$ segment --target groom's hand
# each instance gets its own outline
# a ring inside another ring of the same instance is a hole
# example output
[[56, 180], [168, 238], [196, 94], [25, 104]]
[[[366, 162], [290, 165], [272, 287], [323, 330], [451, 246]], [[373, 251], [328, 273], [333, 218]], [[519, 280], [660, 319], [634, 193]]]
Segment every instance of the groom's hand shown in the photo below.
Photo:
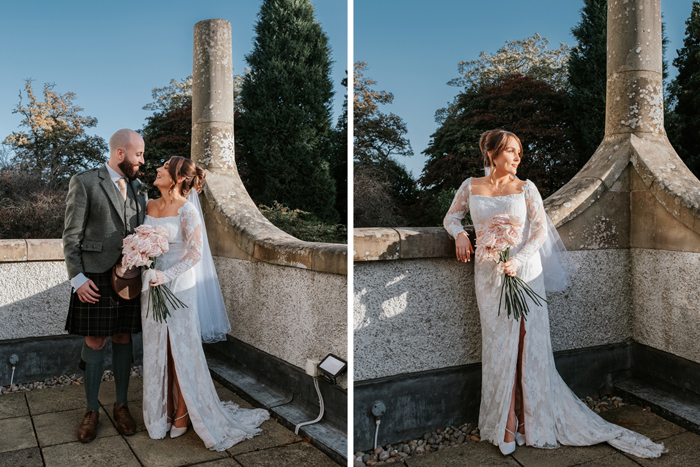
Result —
[[98, 301], [101, 296], [96, 291], [100, 291], [92, 280], [89, 280], [76, 290], [79, 300], [84, 303], [89, 303], [93, 304], [98, 302]]

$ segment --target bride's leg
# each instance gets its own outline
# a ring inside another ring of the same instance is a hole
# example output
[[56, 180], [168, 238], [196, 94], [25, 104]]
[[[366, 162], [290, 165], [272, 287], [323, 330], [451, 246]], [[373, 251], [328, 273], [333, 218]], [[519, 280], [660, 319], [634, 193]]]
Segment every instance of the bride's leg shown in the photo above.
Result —
[[523, 319], [521, 319], [519, 342], [518, 349], [518, 358], [516, 370], [516, 378], [517, 394], [519, 401], [518, 407], [520, 412], [517, 415], [519, 422], [518, 430], [521, 434], [525, 434], [524, 415], [525, 412], [524, 407], [524, 399], [522, 389], [522, 363], [524, 356], [524, 348], [525, 324]]
[[[511, 396], [511, 402], [509, 410], [504, 438], [504, 442], [509, 442], [514, 441], [514, 434], [516, 430], [516, 423], [518, 419], [523, 424], [522, 414], [524, 413], [523, 407], [522, 386], [521, 382], [522, 372], [523, 345], [525, 332], [524, 320], [521, 317], [520, 324], [520, 328], [516, 369], [515, 379]], [[520, 413], [516, 415], [516, 395], [518, 397], [520, 404], [517, 404]], [[524, 434], [524, 425], [520, 425], [519, 431]]]
[[[169, 371], [169, 375], [172, 374], [172, 383], [177, 393], [177, 401], [171, 400], [175, 398], [169, 398], [169, 402], [173, 403], [176, 407], [176, 411], [173, 418], [173, 426], [179, 428], [183, 428], [187, 426], [189, 421], [188, 411], [185, 401], [182, 395], [177, 377], [177, 373], [174, 369], [174, 362], [170, 345], [169, 334], [168, 336], [168, 349]], [[168, 393], [171, 394], [172, 390]]]
[[168, 423], [172, 423], [172, 415], [174, 411], [173, 388], [174, 373], [173, 368], [173, 363], [171, 351], [170, 347], [169, 332], [167, 338], [167, 403], [167, 413]]

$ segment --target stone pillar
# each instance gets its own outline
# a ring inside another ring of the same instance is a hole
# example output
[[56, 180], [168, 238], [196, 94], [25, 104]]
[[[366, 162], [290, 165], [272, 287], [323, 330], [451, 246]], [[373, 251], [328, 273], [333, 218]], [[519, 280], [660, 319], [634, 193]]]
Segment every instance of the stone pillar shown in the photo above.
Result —
[[607, 80], [606, 103], [606, 137], [625, 133], [665, 135], [664, 124], [662, 71], [662, 40], [660, 0], [608, 0], [607, 36]]
[[222, 19], [210, 19], [195, 23], [194, 30], [193, 73], [192, 92], [192, 131], [191, 158], [199, 165], [213, 172], [231, 174], [236, 172], [234, 144], [233, 109], [234, 96], [233, 87], [231, 37], [231, 23]]

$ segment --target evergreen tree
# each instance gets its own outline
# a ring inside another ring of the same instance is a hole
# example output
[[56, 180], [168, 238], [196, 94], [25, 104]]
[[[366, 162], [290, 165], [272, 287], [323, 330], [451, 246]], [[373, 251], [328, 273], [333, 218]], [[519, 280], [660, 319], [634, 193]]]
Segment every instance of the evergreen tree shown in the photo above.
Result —
[[686, 22], [686, 32], [682, 48], [678, 50], [678, 57], [672, 62], [678, 69], [678, 74], [669, 87], [669, 94], [672, 101], [671, 105], [675, 104], [666, 126], [669, 138], [679, 155], [694, 174], [700, 178], [700, 34], [700, 1], [693, 1], [690, 17]]
[[591, 157], [603, 139], [605, 131], [606, 88], [607, 18], [607, 0], [584, 0], [584, 7], [581, 11], [581, 22], [571, 31], [578, 44], [572, 48], [568, 64], [568, 80], [571, 86], [569, 119], [571, 128], [572, 139], [579, 153], [586, 160]]
[[241, 91], [242, 115], [240, 125], [245, 134], [241, 149], [246, 154], [249, 172], [249, 192], [257, 203], [271, 204], [274, 200], [293, 208], [309, 211], [327, 222], [335, 222], [339, 216], [335, 208], [336, 192], [335, 183], [330, 173], [330, 155], [333, 149], [331, 119], [332, 82], [330, 78], [331, 62], [327, 37], [314, 17], [314, 9], [309, 0], [264, 0], [259, 13], [253, 51], [245, 57], [251, 70], [244, 78]]

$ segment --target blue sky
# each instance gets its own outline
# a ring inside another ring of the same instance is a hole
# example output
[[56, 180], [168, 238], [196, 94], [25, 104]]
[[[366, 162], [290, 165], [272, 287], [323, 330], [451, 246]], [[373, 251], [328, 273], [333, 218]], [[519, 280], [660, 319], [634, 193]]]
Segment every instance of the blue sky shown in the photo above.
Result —
[[[449, 103], [460, 90], [445, 83], [458, 76], [457, 65], [462, 60], [468, 61], [478, 58], [480, 52], [494, 53], [508, 40], [519, 40], [537, 33], [550, 40], [549, 49], [560, 48], [560, 42], [574, 47], [575, 43], [570, 31], [580, 20], [581, 0], [354, 0], [354, 60], [367, 62], [369, 67], [364, 74], [378, 82], [375, 88], [392, 92], [395, 97], [394, 103], [383, 107], [383, 111], [396, 113], [407, 123], [408, 133], [415, 155], [409, 158], [401, 157], [400, 161], [416, 176], [420, 175], [426, 158], [420, 153], [427, 147], [431, 135], [437, 128], [434, 118], [435, 111]], [[675, 50], [681, 47], [685, 29], [685, 22], [690, 15], [692, 0], [660, 0], [668, 37], [670, 41], [666, 56], [671, 77], [678, 73], [671, 63], [677, 55]]]
[[[3, 0], [0, 13], [0, 141], [17, 129], [22, 117], [11, 112], [19, 102], [18, 94], [27, 78], [35, 79], [34, 89], [39, 95], [45, 82], [56, 83], [54, 90], [62, 94], [71, 91], [77, 94], [76, 104], [86, 109], [82, 114], [98, 118], [98, 126], [87, 131], [107, 139], [119, 128], [141, 129], [151, 112], [141, 109], [151, 100], [151, 89], [168, 85], [172, 77], [179, 80], [191, 74], [193, 29], [195, 23], [204, 19], [221, 18], [231, 21], [234, 74], [242, 73], [245, 66], [244, 56], [251, 51], [257, 12], [261, 4], [261, 0], [159, 0], [124, 1], [36, 0], [26, 2]], [[332, 77], [335, 84], [334, 110], [336, 117], [341, 113], [345, 89], [340, 83], [347, 67], [347, 5], [345, 0], [312, 0], [318, 20], [329, 38], [334, 62]]]

